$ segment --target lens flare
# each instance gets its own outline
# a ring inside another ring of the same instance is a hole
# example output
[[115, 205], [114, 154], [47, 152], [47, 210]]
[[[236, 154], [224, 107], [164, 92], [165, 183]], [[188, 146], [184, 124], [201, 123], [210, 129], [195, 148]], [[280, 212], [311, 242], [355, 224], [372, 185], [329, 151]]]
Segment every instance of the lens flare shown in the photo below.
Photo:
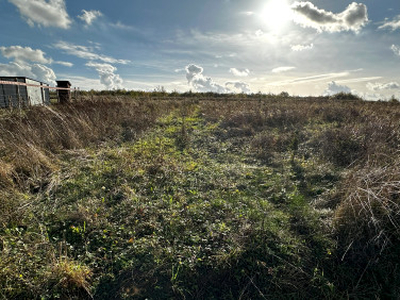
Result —
[[261, 16], [268, 27], [268, 29], [274, 32], [278, 32], [285, 28], [292, 18], [293, 13], [289, 4], [284, 0], [269, 0], [267, 4], [262, 11]]

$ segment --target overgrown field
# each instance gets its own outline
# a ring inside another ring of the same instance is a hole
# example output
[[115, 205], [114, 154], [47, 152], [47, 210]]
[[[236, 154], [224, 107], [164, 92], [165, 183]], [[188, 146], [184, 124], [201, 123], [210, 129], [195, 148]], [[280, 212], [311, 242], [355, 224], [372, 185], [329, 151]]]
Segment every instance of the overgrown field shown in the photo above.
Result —
[[99, 97], [66, 106], [36, 107], [28, 111], [2, 112], [0, 120], [0, 298], [5, 299], [380, 299], [400, 298], [400, 105], [396, 103], [371, 102], [309, 98], [305, 99], [248, 97], [243, 99], [218, 97], [205, 99], [191, 94], [191, 98], [137, 100], [127, 97]]

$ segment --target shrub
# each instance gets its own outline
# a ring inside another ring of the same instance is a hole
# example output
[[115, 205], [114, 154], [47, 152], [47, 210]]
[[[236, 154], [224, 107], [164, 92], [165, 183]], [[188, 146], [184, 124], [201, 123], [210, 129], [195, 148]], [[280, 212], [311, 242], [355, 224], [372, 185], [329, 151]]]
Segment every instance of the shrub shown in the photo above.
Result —
[[256, 135], [250, 142], [250, 149], [255, 152], [257, 158], [270, 163], [272, 157], [273, 157], [274, 153], [278, 153], [282, 152], [287, 151], [292, 144], [295, 143], [295, 138], [288, 134], [282, 133], [280, 134], [266, 131]]
[[329, 161], [341, 167], [347, 167], [352, 164], [358, 159], [362, 159], [365, 154], [365, 149], [362, 138], [364, 138], [358, 134], [358, 132], [349, 127], [345, 127], [341, 128], [337, 128], [329, 129], [322, 133], [319, 138], [320, 151], [321, 151], [323, 157]]
[[334, 100], [363, 100], [360, 97], [351, 93], [339, 92], [341, 93], [334, 94], [333, 96], [329, 97]]

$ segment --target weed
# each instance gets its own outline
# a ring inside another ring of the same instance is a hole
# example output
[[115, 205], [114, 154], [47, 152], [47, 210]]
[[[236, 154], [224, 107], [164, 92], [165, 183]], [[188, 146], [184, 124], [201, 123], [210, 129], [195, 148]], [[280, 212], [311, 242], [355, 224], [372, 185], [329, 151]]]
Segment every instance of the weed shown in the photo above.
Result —
[[87, 267], [71, 260], [66, 257], [61, 257], [59, 261], [55, 262], [51, 270], [51, 274], [49, 280], [50, 290], [53, 297], [64, 299], [93, 299], [90, 290], [90, 285], [89, 281], [91, 276], [91, 270]]

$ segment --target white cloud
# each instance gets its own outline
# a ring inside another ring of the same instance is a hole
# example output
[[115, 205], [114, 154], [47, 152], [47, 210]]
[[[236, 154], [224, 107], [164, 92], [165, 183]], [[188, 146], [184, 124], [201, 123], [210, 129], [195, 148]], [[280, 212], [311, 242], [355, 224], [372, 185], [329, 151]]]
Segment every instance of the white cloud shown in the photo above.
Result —
[[399, 89], [400, 89], [400, 84], [396, 82], [391, 82], [387, 83], [369, 83], [367, 84], [367, 88], [372, 91], [388, 90]]
[[333, 81], [329, 83], [327, 88], [324, 92], [324, 96], [328, 96], [343, 92], [344, 93], [350, 93], [353, 91], [347, 86], [339, 85], [334, 81]]
[[376, 80], [382, 79], [382, 76], [375, 76], [371, 77], [361, 77], [348, 79], [342, 80], [338, 80], [334, 82], [338, 83], [358, 83], [367, 81]]
[[400, 56], [400, 46], [398, 46], [393, 44], [391, 47], [391, 50], [396, 54], [394, 55]]
[[[191, 64], [185, 67], [186, 73], [186, 78], [189, 85], [199, 92], [204, 92], [227, 93], [232, 92], [247, 93], [251, 93], [251, 90], [248, 84], [240, 81], [226, 82], [224, 87], [217, 83], [210, 77], [205, 77], [203, 74], [204, 69], [200, 66], [193, 64]], [[233, 73], [232, 69], [238, 70], [243, 77], [244, 73], [249, 74], [249, 70], [239, 70], [232, 68], [230, 72]], [[176, 71], [181, 71], [181, 69], [177, 69]], [[233, 90], [229, 88], [233, 88]]]
[[31, 68], [32, 73], [34, 74], [34, 78], [40, 81], [48, 83], [52, 85], [55, 85], [56, 76], [53, 70], [50, 68], [43, 65], [38, 64], [34, 64]]
[[82, 15], [78, 16], [78, 18], [85, 22], [87, 25], [91, 25], [94, 20], [102, 16], [103, 15], [100, 11], [94, 10], [89, 11], [83, 10], [82, 11]]
[[0, 47], [0, 51], [4, 57], [15, 60], [13, 61], [21, 65], [26, 64], [32, 62], [43, 64], [57, 64], [69, 67], [73, 67], [73, 64], [69, 62], [59, 61], [54, 61], [50, 58], [45, 57], [46, 53], [41, 50], [37, 49], [33, 49], [29, 47], [15, 46], [8, 47]]
[[320, 74], [316, 75], [297, 78], [278, 82], [270, 83], [270, 85], [280, 86], [284, 85], [303, 84], [307, 83], [320, 81], [325, 80], [323, 81], [329, 80], [334, 78], [345, 77], [351, 74], [348, 70], [344, 72], [338, 73], [332, 73]]
[[364, 99], [372, 101], [376, 101], [385, 99], [385, 97], [383, 95], [374, 93], [366, 93], [362, 95], [358, 95], [360, 96]]
[[7, 58], [11, 58], [15, 60], [17, 62], [35, 62], [44, 64], [48, 64], [52, 63], [52, 60], [50, 59], [45, 58], [45, 54], [43, 51], [36, 49], [38, 50], [33, 50], [32, 48], [28, 47], [15, 46], [11, 46], [9, 47], [0, 47], [0, 50], [3, 56]]
[[234, 76], [239, 77], [246, 77], [250, 75], [250, 70], [246, 69], [240, 69], [234, 68], [230, 68], [229, 72], [233, 74]]
[[244, 82], [239, 82], [240, 81], [236, 82], [226, 82], [225, 85], [229, 90], [229, 86], [231, 86], [235, 88], [235, 89], [241, 93], [245, 93], [248, 94], [252, 92], [250, 88], [249, 84], [248, 84]]
[[186, 69], [186, 77], [189, 83], [197, 76], [201, 75], [203, 71], [203, 68], [199, 66], [193, 64], [191, 65], [186, 66], [185, 71]]
[[279, 73], [286, 72], [291, 70], [296, 69], [296, 67], [288, 66], [283, 66], [285, 67], [280, 67], [272, 69], [272, 73]]
[[116, 23], [111, 23], [110, 26], [116, 28], [126, 30], [133, 30], [137, 31], [137, 27], [136, 29], [135, 27], [124, 24], [119, 21]]
[[123, 81], [117, 73], [116, 75], [117, 68], [111, 65], [106, 63], [101, 63], [89, 62], [85, 64], [87, 65], [86, 66], [93, 68], [97, 71], [100, 77], [100, 82], [108, 89], [121, 89], [123, 88], [122, 83], [123, 85]]
[[63, 41], [61, 41], [53, 45], [58, 49], [63, 50], [65, 54], [66, 53], [70, 55], [77, 56], [77, 57], [93, 61], [102, 61], [106, 63], [110, 63], [127, 64], [131, 61], [127, 60], [117, 59], [111, 57], [94, 53], [94, 48], [85, 46], [71, 44]]
[[[0, 47], [0, 50], [3, 56], [10, 59], [13, 59], [14, 61], [8, 64], [0, 64], [0, 73], [11, 76], [20, 76], [29, 77], [36, 80], [54, 85], [55, 83], [56, 76], [53, 70], [42, 64], [50, 64], [53, 62], [52, 59], [47, 59], [44, 52], [40, 50], [35, 50], [29, 47], [12, 46], [10, 47]], [[29, 64], [32, 62], [37, 64]]]
[[185, 71], [186, 69], [186, 76], [189, 85], [199, 92], [206, 92], [225, 93], [229, 91], [224, 87], [213, 81], [213, 79], [209, 77], [205, 77], [203, 74], [203, 68], [199, 66], [192, 64], [187, 66], [186, 65]]
[[219, 58], [217, 59], [224, 58], [233, 58], [237, 56], [237, 54], [235, 53], [229, 53], [231, 54], [219, 55], [215, 55], [215, 58]]
[[256, 36], [259, 37], [263, 36], [264, 34], [265, 33], [261, 30], [257, 30], [255, 33]]
[[43, 65], [39, 64], [30, 65], [28, 64], [23, 64], [15, 62], [12, 62], [8, 64], [0, 64], [0, 73], [7, 76], [18, 76], [29, 77], [36, 80], [47, 83], [51, 85], [55, 85], [56, 76], [53, 70]]
[[308, 45], [300, 45], [302, 44], [297, 45], [293, 45], [291, 46], [291, 50], [297, 52], [308, 50], [310, 50], [314, 48], [314, 44], [312, 43]]
[[182, 69], [175, 69], [174, 72], [177, 73], [185, 72], [187, 70], [184, 68]]
[[390, 21], [386, 20], [384, 24], [378, 27], [378, 29], [382, 29], [389, 28], [393, 31], [400, 29], [400, 15], [398, 15], [394, 20]]
[[32, 76], [31, 67], [27, 65], [19, 64], [21, 63], [12, 62], [8, 64], [0, 64], [0, 73], [7, 76], [23, 76], [30, 77]]
[[9, 0], [10, 3], [14, 4], [18, 8], [20, 13], [24, 19], [26, 19], [27, 23], [32, 27], [36, 24], [41, 25], [45, 27], [57, 27], [66, 29], [70, 27], [71, 21], [68, 14], [66, 10], [66, 6], [64, 0]]
[[333, 32], [350, 31], [359, 32], [368, 22], [368, 15], [367, 8], [365, 4], [353, 2], [342, 12], [337, 14], [318, 8], [313, 3], [306, 1], [308, 2], [295, 2], [292, 6], [292, 10], [296, 13], [294, 21], [304, 27], [311, 27], [321, 32], [324, 31]]
[[56, 64], [62, 65], [68, 67], [72, 67], [74, 64], [70, 62], [58, 61], [53, 62]]

